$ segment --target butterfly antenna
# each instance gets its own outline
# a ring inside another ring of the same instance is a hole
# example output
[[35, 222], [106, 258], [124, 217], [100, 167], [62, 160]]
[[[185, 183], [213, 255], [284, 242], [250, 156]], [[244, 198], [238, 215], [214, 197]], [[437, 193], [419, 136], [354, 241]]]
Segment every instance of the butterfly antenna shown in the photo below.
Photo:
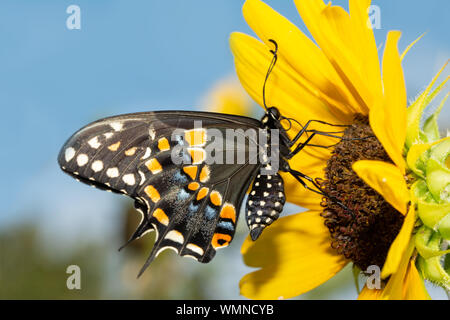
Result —
[[266, 110], [268, 109], [266, 102], [266, 93], [265, 95], [266, 89], [266, 85], [269, 77], [276, 63], [278, 58], [277, 53], [278, 49], [278, 45], [275, 40], [269, 39], [269, 42], [273, 43], [275, 47], [274, 50], [270, 50], [270, 51], [273, 55], [273, 57], [268, 69], [267, 74], [266, 74], [263, 86], [263, 104]]

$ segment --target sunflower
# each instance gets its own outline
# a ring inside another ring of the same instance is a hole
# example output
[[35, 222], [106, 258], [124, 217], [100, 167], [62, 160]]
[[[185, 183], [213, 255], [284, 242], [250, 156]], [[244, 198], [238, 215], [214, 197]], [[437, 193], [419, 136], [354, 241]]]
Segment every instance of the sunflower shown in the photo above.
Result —
[[[409, 108], [401, 62], [411, 45], [400, 55], [397, 44], [402, 33], [393, 30], [387, 34], [381, 66], [373, 31], [367, 27], [369, 0], [349, 0], [349, 13], [339, 6], [326, 5], [320, 0], [296, 0], [295, 4], [305, 24], [316, 42], [314, 42], [289, 21], [260, 0], [247, 0], [243, 7], [244, 18], [262, 42], [243, 33], [233, 33], [230, 38], [237, 74], [244, 88], [257, 103], [263, 106], [262, 87], [272, 56], [269, 50], [273, 49], [272, 39], [278, 43], [278, 62], [270, 77], [266, 93], [266, 101], [278, 108], [285, 117], [293, 118], [304, 124], [307, 120], [315, 119], [348, 127], [338, 133], [336, 127], [332, 130], [346, 139], [323, 136], [314, 137], [314, 144], [324, 147], [307, 147], [289, 162], [291, 167], [317, 179], [323, 190], [352, 210], [352, 215], [335, 202], [307, 190], [289, 175], [284, 175], [287, 200], [310, 210], [279, 219], [256, 242], [246, 239], [241, 250], [246, 265], [260, 269], [242, 277], [240, 284], [241, 295], [255, 299], [292, 298], [313, 289], [331, 278], [348, 264], [353, 263], [355, 271], [367, 271], [372, 265], [379, 268], [382, 281], [379, 289], [366, 285], [360, 294], [359, 299], [428, 299], [424, 278], [448, 288], [448, 275], [441, 262], [447, 252], [440, 249], [449, 236], [449, 195], [450, 171], [448, 167], [449, 138], [440, 139], [436, 119], [442, 106], [422, 125], [421, 119], [424, 109], [441, 90], [448, 78], [435, 91], [431, 91], [443, 68], [429, 86]], [[321, 125], [314, 129], [330, 132], [330, 126]], [[300, 127], [294, 125], [290, 132], [293, 137]]]

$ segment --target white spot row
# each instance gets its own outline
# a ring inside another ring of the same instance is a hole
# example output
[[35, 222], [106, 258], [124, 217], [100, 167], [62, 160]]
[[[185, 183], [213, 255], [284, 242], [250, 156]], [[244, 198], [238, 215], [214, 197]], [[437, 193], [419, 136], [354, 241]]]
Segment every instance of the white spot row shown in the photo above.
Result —
[[150, 128], [149, 131], [149, 135], [152, 140], [153, 140], [155, 139], [156, 133], [154, 129], [152, 128]]
[[186, 245], [186, 248], [200, 255], [201, 256], [203, 256], [204, 252], [204, 250], [200, 247], [194, 244], [190, 243]]
[[74, 157], [76, 152], [75, 153], [75, 149], [71, 147], [70, 147], [65, 150], [65, 158], [66, 162], [68, 162]]
[[85, 154], [81, 154], [77, 156], [77, 162], [78, 166], [82, 167], [83, 166], [87, 164], [89, 160], [89, 157]]
[[112, 167], [114, 168], [108, 168], [106, 172], [106, 175], [111, 178], [115, 178], [119, 176], [119, 171], [117, 167]]
[[134, 174], [125, 174], [122, 178], [123, 181], [127, 184], [131, 186], [135, 185], [136, 182]]
[[98, 172], [102, 170], [103, 170], [103, 162], [101, 160], [97, 160], [92, 163], [91, 167], [94, 172]]
[[184, 243], [184, 239], [183, 235], [179, 232], [175, 230], [170, 230], [165, 237], [165, 239], [166, 239], [182, 244]]
[[112, 128], [116, 131], [121, 131], [123, 128], [123, 123], [119, 122], [113, 122], [111, 123], [110, 124], [111, 128]]
[[93, 138], [88, 141], [88, 143], [92, 148], [97, 149], [101, 146], [101, 144], [98, 140], [98, 136], [97, 136]]
[[151, 149], [148, 147], [147, 147], [145, 152], [143, 156], [142, 155], [141, 160], [144, 160], [148, 158], [149, 156], [150, 158], [151, 153]]

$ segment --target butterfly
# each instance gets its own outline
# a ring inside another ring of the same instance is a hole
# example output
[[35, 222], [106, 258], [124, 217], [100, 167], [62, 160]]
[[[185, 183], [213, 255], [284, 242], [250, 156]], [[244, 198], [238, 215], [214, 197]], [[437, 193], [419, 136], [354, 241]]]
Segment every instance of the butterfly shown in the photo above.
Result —
[[[324, 132], [307, 129], [312, 122], [328, 123], [318, 120], [309, 120], [291, 140], [288, 135], [289, 128], [282, 125], [283, 120], [290, 123], [297, 120], [284, 118], [276, 107], [266, 107], [265, 88], [267, 80], [277, 60], [277, 43], [271, 40], [275, 47], [272, 60], [264, 82], [263, 95], [266, 112], [260, 120], [242, 116], [207, 112], [183, 111], [162, 111], [135, 113], [109, 117], [89, 124], [72, 135], [61, 149], [58, 159], [61, 169], [79, 181], [107, 191], [124, 194], [134, 199], [135, 208], [142, 214], [142, 220], [134, 233], [125, 245], [149, 232], [156, 232], [156, 239], [150, 255], [141, 270], [139, 276], [162, 251], [171, 249], [181, 256], [190, 257], [205, 264], [215, 257], [216, 250], [229, 246], [235, 232], [240, 210], [245, 194], [249, 190], [245, 211], [245, 217], [252, 239], [256, 240], [265, 228], [278, 219], [285, 203], [284, 182], [279, 172], [288, 172], [308, 190], [324, 195], [314, 179], [290, 167], [289, 160], [303, 149], [316, 134], [331, 135]], [[235, 133], [231, 139], [211, 139], [231, 133]], [[305, 133], [309, 137], [302, 143], [297, 143]], [[227, 153], [227, 161], [220, 159], [219, 154]], [[250, 135], [244, 134], [252, 131], [266, 134]], [[241, 143], [228, 143], [239, 139]], [[240, 155], [245, 160], [237, 161]], [[268, 155], [275, 161], [269, 162]]]

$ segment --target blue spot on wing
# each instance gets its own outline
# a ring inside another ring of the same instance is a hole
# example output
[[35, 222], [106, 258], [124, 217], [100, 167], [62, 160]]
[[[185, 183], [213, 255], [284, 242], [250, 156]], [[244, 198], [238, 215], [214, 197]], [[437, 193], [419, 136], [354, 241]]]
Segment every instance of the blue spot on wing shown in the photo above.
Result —
[[208, 205], [207, 205], [205, 209], [205, 215], [208, 220], [211, 220], [215, 219], [218, 213], [218, 210], [215, 209]]
[[181, 188], [177, 196], [177, 199], [181, 201], [188, 199], [190, 196], [190, 194], [183, 189], [185, 188]]
[[185, 184], [189, 181], [188, 180], [184, 174], [183, 175], [179, 169], [175, 174], [174, 173], [173, 180], [177, 183], [181, 184]]
[[199, 206], [197, 205], [195, 205], [192, 203], [191, 202], [188, 208], [188, 217], [190, 217], [194, 215], [198, 210]]
[[219, 222], [217, 226], [220, 228], [226, 229], [226, 230], [230, 231], [234, 231], [234, 226], [232, 222], [226, 221], [222, 221], [220, 222]]

